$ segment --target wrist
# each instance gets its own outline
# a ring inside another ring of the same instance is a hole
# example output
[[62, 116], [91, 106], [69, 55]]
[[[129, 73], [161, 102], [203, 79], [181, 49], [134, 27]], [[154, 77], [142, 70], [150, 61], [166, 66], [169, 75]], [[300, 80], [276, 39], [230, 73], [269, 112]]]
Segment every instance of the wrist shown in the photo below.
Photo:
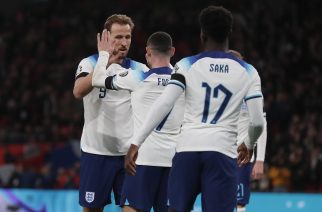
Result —
[[99, 52], [99, 56], [105, 56], [109, 57], [109, 52], [104, 50], [100, 50]]

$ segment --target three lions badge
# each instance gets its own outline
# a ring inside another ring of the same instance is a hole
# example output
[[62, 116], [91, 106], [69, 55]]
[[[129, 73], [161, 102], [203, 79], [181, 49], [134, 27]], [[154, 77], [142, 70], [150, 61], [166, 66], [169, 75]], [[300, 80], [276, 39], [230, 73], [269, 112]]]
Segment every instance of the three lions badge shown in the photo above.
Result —
[[93, 192], [86, 192], [85, 194], [85, 198], [86, 202], [90, 203], [94, 201], [95, 195], [95, 193]]

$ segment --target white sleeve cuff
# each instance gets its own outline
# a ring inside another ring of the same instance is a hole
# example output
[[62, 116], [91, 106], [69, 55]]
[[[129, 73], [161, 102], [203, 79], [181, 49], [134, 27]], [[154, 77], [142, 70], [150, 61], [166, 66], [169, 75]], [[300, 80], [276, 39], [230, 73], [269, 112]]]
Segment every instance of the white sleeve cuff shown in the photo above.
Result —
[[99, 54], [99, 56], [93, 72], [92, 82], [92, 86], [95, 87], [104, 88], [105, 86], [105, 80], [107, 76], [106, 71], [107, 73], [106, 68], [108, 63], [109, 57], [109, 53], [106, 51], [100, 51]]

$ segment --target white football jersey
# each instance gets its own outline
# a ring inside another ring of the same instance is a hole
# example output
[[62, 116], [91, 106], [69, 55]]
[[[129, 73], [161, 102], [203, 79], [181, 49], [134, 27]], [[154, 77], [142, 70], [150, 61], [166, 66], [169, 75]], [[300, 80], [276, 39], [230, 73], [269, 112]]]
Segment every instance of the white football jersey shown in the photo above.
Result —
[[[95, 154], [104, 155], [125, 155], [129, 147], [129, 140], [133, 133], [133, 129], [132, 110], [130, 102], [130, 93], [127, 91], [114, 91], [103, 88], [93, 88], [91, 92], [86, 95], [83, 99], [84, 111], [84, 125], [81, 140], [81, 147], [82, 151]], [[97, 62], [98, 54], [96, 54], [82, 60], [79, 65], [76, 74], [76, 78], [83, 76], [85, 76], [93, 71]], [[121, 67], [127, 68], [130, 70], [139, 68], [144, 69], [148, 69], [144, 64], [125, 58]]]
[[182, 74], [186, 79], [181, 81], [175, 79], [170, 81], [169, 84], [175, 84], [185, 89], [185, 111], [181, 134], [177, 146], [177, 152], [190, 151], [217, 151], [233, 158], [237, 158], [237, 127], [238, 119], [242, 102], [254, 98], [262, 98], [260, 78], [255, 68], [246, 62], [235, 57], [232, 54], [218, 51], [201, 52], [200, 54], [182, 59], [175, 66], [176, 73]]
[[[245, 102], [244, 100], [241, 106], [241, 109], [238, 121], [238, 127], [237, 146], [238, 146], [246, 140], [248, 136], [248, 129], [250, 120], [249, 119], [249, 114], [247, 106]], [[266, 122], [262, 133], [260, 137], [258, 138], [257, 143], [256, 160], [263, 161], [264, 161], [265, 157], [266, 144], [267, 140], [267, 129]], [[255, 154], [253, 154], [251, 161], [254, 161], [254, 158]], [[266, 113], [264, 113], [264, 117], [266, 121]]]
[[[140, 70], [126, 71], [113, 77], [113, 87], [117, 89], [125, 89], [131, 91], [131, 100], [133, 111], [134, 127], [134, 131], [139, 129], [152, 105], [155, 101], [162, 93], [164, 89], [171, 77], [172, 69], [168, 67], [153, 68], [147, 72], [146, 72]], [[179, 134], [183, 118], [184, 108], [184, 99], [182, 95], [176, 103], [172, 110], [147, 138], [140, 148], [136, 164], [141, 165], [159, 166], [166, 167], [171, 167], [172, 163], [172, 159], [175, 153], [176, 142]], [[117, 65], [112, 65], [117, 69]]]

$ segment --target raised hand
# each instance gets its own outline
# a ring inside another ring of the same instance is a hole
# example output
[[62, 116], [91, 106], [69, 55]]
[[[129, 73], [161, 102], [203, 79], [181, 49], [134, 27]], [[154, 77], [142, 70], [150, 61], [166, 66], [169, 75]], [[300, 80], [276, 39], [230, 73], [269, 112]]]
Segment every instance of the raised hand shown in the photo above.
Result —
[[97, 46], [98, 52], [103, 51], [108, 51], [109, 49], [108, 37], [108, 33], [106, 29], [105, 28], [102, 32], [102, 34], [98, 33], [97, 36]]
[[107, 31], [105, 28], [100, 35], [100, 33], [97, 34], [97, 47], [98, 51], [106, 51], [110, 53], [110, 55], [115, 54], [117, 54], [117, 51], [115, 49], [115, 40], [111, 38], [110, 31]]

